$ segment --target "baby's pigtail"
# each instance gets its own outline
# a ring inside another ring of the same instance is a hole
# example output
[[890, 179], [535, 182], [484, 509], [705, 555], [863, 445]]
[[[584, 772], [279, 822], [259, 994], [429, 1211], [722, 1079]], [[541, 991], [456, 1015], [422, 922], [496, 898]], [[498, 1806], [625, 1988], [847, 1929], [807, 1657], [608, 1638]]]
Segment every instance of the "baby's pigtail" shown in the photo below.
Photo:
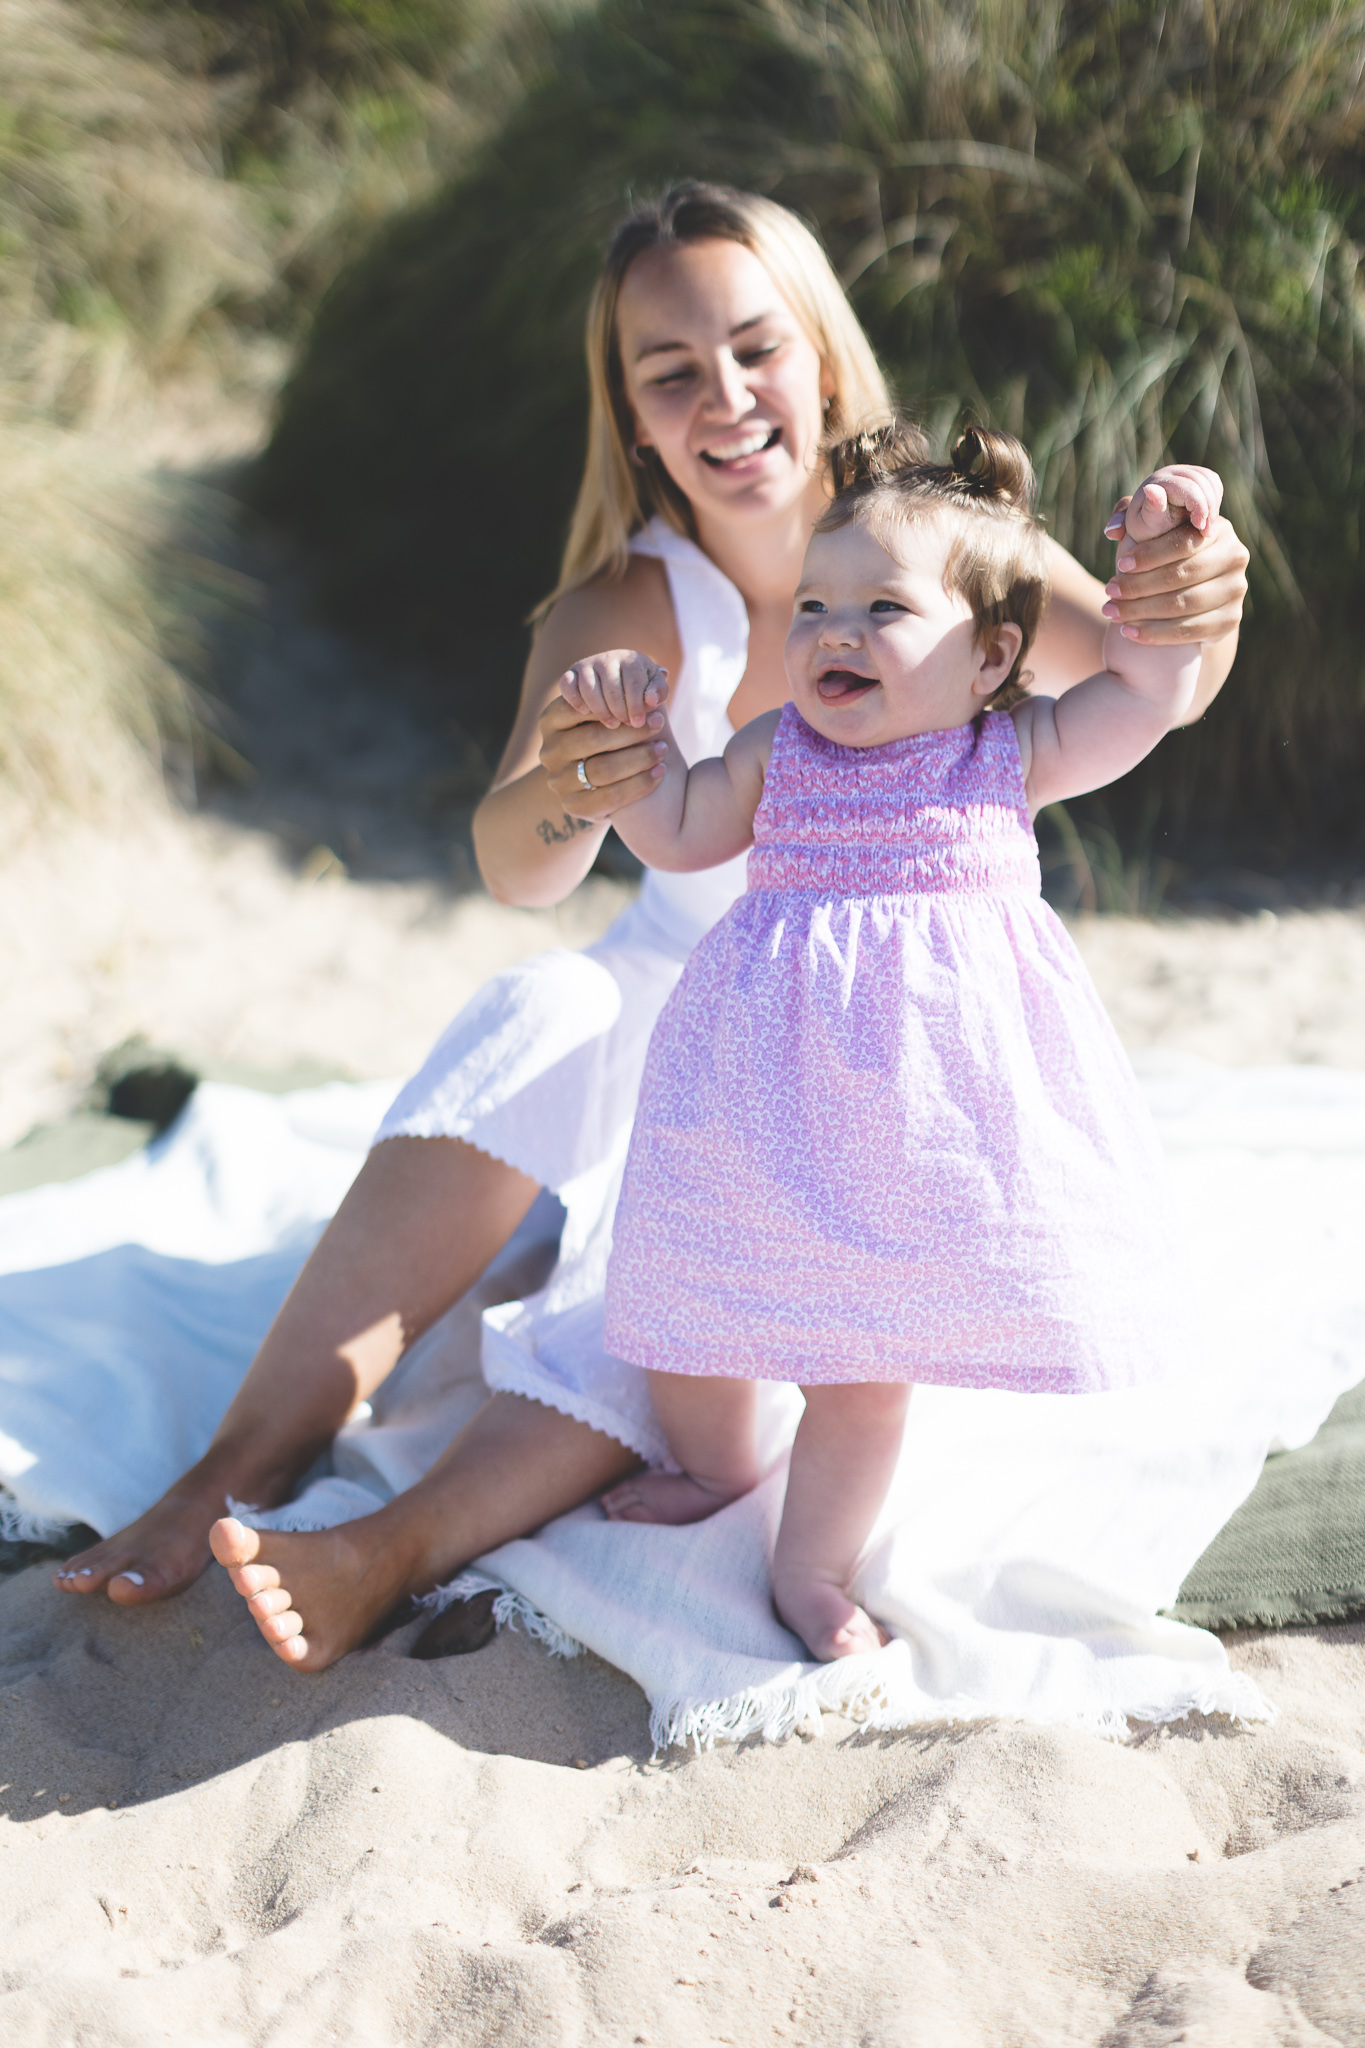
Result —
[[972, 424], [966, 427], [952, 449], [950, 462], [957, 479], [976, 497], [1015, 506], [1024, 513], [1031, 511], [1035, 487], [1034, 471], [1026, 450], [1015, 437]]
[[837, 499], [855, 491], [865, 491], [886, 483], [931, 460], [931, 445], [921, 429], [908, 421], [898, 420], [879, 427], [867, 429], [829, 444], [825, 452], [834, 495]]

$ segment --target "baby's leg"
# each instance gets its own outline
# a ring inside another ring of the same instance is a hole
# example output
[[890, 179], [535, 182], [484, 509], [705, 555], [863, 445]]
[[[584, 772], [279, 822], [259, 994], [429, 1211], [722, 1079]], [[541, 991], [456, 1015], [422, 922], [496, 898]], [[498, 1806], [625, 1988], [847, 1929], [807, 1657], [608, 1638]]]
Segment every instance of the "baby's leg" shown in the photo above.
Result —
[[690, 1376], [650, 1371], [648, 1375], [654, 1408], [675, 1461], [684, 1468], [681, 1474], [646, 1471], [626, 1480], [601, 1498], [608, 1518], [648, 1523], [687, 1524], [704, 1519], [751, 1489], [760, 1479], [755, 1440], [756, 1387], [751, 1382], [726, 1377]]
[[885, 1498], [899, 1454], [911, 1389], [907, 1383], [889, 1382], [803, 1387], [806, 1407], [793, 1447], [787, 1495], [773, 1562], [774, 1603], [782, 1619], [806, 1644], [821, 1662], [876, 1649], [885, 1639], [870, 1618], [848, 1597], [847, 1585]]

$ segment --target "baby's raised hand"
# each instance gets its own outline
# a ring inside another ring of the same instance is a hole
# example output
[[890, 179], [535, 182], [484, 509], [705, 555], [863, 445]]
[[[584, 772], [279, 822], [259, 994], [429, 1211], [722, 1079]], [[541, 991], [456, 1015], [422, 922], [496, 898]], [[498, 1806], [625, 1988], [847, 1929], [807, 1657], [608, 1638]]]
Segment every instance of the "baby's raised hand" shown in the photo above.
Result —
[[1107, 537], [1116, 542], [1125, 536], [1132, 541], [1152, 540], [1186, 522], [1200, 533], [1206, 532], [1218, 514], [1222, 495], [1222, 482], [1215, 472], [1199, 466], [1178, 464], [1165, 466], [1146, 478], [1131, 498], [1117, 505], [1105, 528]]
[[613, 729], [623, 725], [661, 727], [663, 723], [662, 707], [668, 694], [668, 672], [635, 650], [614, 650], [580, 660], [560, 678], [560, 694], [583, 718]]

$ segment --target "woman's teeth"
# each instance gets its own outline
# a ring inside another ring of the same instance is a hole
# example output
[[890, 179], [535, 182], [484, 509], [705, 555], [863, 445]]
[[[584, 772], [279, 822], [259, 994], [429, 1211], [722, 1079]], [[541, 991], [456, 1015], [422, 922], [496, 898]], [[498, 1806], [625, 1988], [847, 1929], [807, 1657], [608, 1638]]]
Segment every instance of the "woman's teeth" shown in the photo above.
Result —
[[714, 465], [718, 466], [745, 459], [774, 445], [780, 436], [780, 427], [751, 433], [727, 443], [702, 451], [702, 459]]

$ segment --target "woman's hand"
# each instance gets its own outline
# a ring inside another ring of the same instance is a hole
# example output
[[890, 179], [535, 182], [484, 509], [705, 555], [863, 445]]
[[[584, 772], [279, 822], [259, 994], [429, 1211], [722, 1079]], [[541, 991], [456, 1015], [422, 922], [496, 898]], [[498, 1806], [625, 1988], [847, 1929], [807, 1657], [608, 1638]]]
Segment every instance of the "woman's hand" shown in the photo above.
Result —
[[[1170, 465], [1151, 474], [1133, 495], [1119, 499], [1104, 530], [1119, 543], [1115, 575], [1105, 587], [1104, 617], [1132, 630], [1124, 636], [1149, 645], [1219, 641], [1236, 630], [1241, 620], [1249, 553], [1227, 520], [1207, 505], [1207, 488], [1194, 488], [1211, 474], [1189, 465]], [[1125, 526], [1128, 509], [1150, 487], [1173, 503], [1190, 503], [1190, 520], [1157, 537], [1139, 542], [1128, 539]]]
[[540, 765], [565, 814], [598, 825], [606, 825], [615, 812], [649, 794], [662, 776], [666, 744], [661, 737], [664, 720], [662, 711], [649, 711], [644, 731], [629, 724], [609, 726], [594, 718], [586, 718], [559, 693], [548, 702], [538, 721], [541, 735]]

